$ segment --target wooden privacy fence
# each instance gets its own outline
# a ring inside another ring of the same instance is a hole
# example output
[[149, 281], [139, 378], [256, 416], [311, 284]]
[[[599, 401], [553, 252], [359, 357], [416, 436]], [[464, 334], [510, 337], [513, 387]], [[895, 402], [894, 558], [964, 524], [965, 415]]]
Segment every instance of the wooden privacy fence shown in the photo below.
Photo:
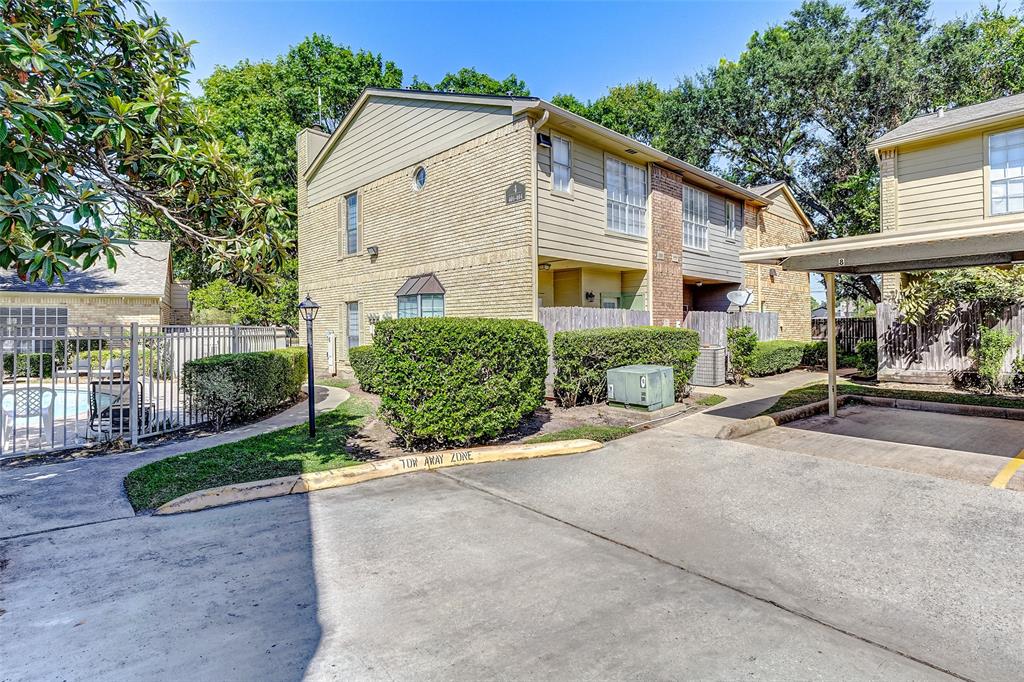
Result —
[[778, 313], [770, 312], [750, 312], [734, 313], [711, 311], [689, 311], [686, 315], [683, 322], [684, 327], [697, 331], [702, 345], [723, 346], [727, 345], [727, 332], [728, 328], [748, 326], [754, 330], [761, 341], [777, 340], [779, 327]]
[[[854, 353], [858, 343], [863, 340], [874, 340], [876, 336], [876, 318], [872, 317], [862, 318], [836, 318], [837, 349], [841, 352]], [[818, 341], [827, 340], [827, 318], [812, 318], [812, 339]]]
[[650, 325], [650, 312], [638, 310], [577, 307], [541, 307], [538, 312], [539, 321], [545, 328], [549, 348], [548, 367], [548, 387], [550, 392], [555, 370], [553, 352], [553, 340], [556, 332], [597, 328], [643, 326]]
[[[953, 373], [970, 370], [975, 366], [970, 352], [977, 348], [982, 317], [977, 305], [964, 305], [946, 323], [932, 322], [913, 325], [905, 322], [897, 307], [890, 303], [879, 303], [876, 308], [878, 341], [879, 379], [923, 383], [948, 383]], [[1024, 353], [1024, 314], [1020, 305], [1013, 305], [1005, 311], [995, 326], [1004, 329], [1015, 336], [1014, 344], [1004, 359], [1003, 372], [1009, 374], [1015, 358]]]

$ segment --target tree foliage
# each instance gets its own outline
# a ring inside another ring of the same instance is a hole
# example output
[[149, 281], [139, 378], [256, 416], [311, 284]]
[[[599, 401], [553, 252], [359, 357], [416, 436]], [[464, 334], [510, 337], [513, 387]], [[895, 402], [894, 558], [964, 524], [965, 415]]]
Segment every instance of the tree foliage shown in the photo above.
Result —
[[432, 86], [415, 76], [410, 85], [411, 89], [431, 91], [489, 95], [507, 95], [523, 97], [528, 97], [530, 92], [524, 81], [520, 79], [513, 73], [500, 81], [471, 67], [461, 69], [454, 73], [447, 73], [439, 82]]
[[26, 280], [59, 278], [70, 268], [87, 268], [100, 260], [113, 269], [122, 244], [142, 226], [157, 226], [174, 234], [177, 242], [197, 252], [208, 271], [259, 287], [284, 259], [288, 213], [263, 190], [251, 172], [233, 162], [223, 143], [211, 134], [207, 117], [192, 106], [185, 92], [191, 46], [140, 0], [9, 0], [0, 11], [0, 267], [14, 268]]

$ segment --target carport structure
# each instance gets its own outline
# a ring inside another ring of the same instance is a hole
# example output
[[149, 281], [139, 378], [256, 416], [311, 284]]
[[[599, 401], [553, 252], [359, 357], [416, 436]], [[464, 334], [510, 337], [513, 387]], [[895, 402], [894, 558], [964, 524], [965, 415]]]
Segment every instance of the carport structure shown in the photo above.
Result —
[[835, 274], [859, 275], [922, 271], [992, 265], [1009, 265], [1024, 262], [1024, 221], [996, 225], [972, 225], [919, 228], [741, 251], [740, 260], [745, 263], [770, 265], [784, 270], [822, 273], [826, 284], [828, 319], [827, 333], [828, 353], [828, 388], [829, 416], [837, 415], [836, 365]]

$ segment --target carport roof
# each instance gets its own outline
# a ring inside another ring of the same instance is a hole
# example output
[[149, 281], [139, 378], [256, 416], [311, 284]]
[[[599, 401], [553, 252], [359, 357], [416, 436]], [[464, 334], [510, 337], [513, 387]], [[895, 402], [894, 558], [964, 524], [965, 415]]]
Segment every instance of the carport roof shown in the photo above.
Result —
[[869, 274], [1008, 264], [1024, 262], [1024, 219], [995, 225], [976, 223], [902, 230], [861, 236], [824, 240], [741, 251], [741, 262], [779, 266], [784, 270], [797, 271], [829, 272], [841, 274]]

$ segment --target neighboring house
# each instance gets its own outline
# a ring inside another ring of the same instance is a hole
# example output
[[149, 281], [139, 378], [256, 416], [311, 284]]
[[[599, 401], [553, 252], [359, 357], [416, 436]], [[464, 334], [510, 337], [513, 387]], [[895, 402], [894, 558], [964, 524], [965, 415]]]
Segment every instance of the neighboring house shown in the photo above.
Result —
[[13, 270], [0, 270], [0, 333], [4, 338], [5, 347], [11, 345], [17, 337], [37, 334], [62, 335], [69, 325], [125, 325], [134, 322], [149, 325], [189, 324], [188, 283], [173, 282], [169, 242], [139, 240], [128, 246], [122, 246], [116, 270], [109, 270], [101, 260], [86, 270], [71, 270], [64, 275], [64, 281], [24, 283]]
[[[868, 145], [878, 159], [880, 169], [881, 231], [944, 227], [958, 228], [982, 225], [1005, 225], [1024, 221], [1024, 94], [1002, 98], [975, 105], [943, 110], [915, 118], [880, 137]], [[885, 274], [882, 287], [884, 298], [891, 300], [898, 294], [901, 278], [900, 274]]]
[[[298, 216], [299, 288], [322, 304], [317, 327], [340, 340], [338, 352], [318, 354], [318, 364], [328, 357], [347, 358], [347, 348], [370, 341], [376, 321], [390, 317], [453, 315], [537, 319], [540, 307], [575, 306], [648, 310], [655, 325], [680, 325], [689, 309], [727, 310], [726, 294], [757, 274], [757, 266], [745, 272], [737, 256], [744, 243], [781, 243], [808, 238], [809, 224], [784, 185], [773, 185], [760, 192], [737, 185], [539, 99], [372, 89], [365, 91], [333, 135], [310, 129], [298, 133]], [[758, 309], [787, 311], [796, 288], [804, 288], [792, 305], [805, 321], [783, 321], [782, 335], [809, 339], [809, 280], [772, 278], [765, 268], [760, 279], [747, 285], [759, 292]]]

